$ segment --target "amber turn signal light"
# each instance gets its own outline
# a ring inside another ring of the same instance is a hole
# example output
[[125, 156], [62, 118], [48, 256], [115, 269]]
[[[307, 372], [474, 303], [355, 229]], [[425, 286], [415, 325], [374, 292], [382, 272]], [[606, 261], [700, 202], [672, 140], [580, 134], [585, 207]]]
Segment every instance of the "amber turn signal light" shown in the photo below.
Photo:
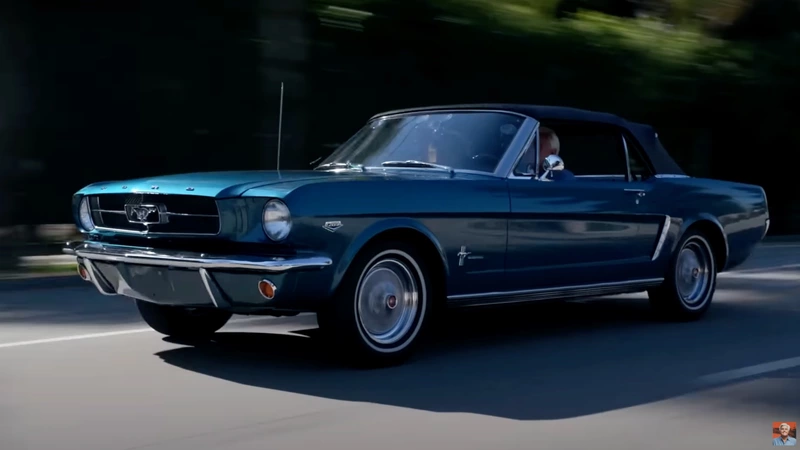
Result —
[[276, 293], [276, 287], [273, 283], [268, 280], [264, 279], [258, 283], [258, 289], [261, 295], [267, 299], [270, 300], [274, 298]]
[[90, 279], [89, 273], [85, 266], [81, 264], [78, 264], [77, 270], [80, 277], [85, 281], [89, 281]]

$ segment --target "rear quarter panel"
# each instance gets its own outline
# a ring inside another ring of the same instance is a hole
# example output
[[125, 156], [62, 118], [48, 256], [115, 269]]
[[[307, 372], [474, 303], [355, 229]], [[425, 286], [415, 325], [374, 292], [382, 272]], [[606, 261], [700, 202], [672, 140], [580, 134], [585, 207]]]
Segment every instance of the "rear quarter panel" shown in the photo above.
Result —
[[726, 265], [718, 270], [729, 270], [743, 263], [750, 255], [756, 246], [763, 238], [766, 232], [766, 223], [769, 216], [767, 201], [764, 190], [760, 186], [703, 178], [677, 178], [657, 180], [671, 187], [665, 208], [672, 218], [673, 227], [668, 247], [673, 252], [679, 240], [689, 227], [701, 221], [711, 222], [723, 232], [725, 243]]
[[[458, 174], [455, 178], [436, 177], [375, 178], [345, 182], [309, 183], [298, 187], [283, 198], [291, 210], [293, 219], [292, 244], [305, 251], [327, 254], [334, 260], [333, 270], [325, 270], [327, 279], [320, 279], [328, 294], [333, 293], [358, 252], [371, 240], [383, 232], [394, 229], [414, 230], [418, 233], [415, 239], [427, 239], [435, 248], [436, 260], [427, 263], [444, 265], [447, 294], [472, 292], [489, 282], [500, 282], [504, 272], [507, 226], [509, 207], [508, 193], [505, 179]], [[468, 271], [458, 269], [458, 253], [462, 245], [468, 246], [470, 251], [483, 258], [470, 262]], [[329, 221], [340, 221], [342, 226], [332, 232], [322, 227]], [[270, 193], [254, 189], [245, 193], [249, 197], [259, 197]]]

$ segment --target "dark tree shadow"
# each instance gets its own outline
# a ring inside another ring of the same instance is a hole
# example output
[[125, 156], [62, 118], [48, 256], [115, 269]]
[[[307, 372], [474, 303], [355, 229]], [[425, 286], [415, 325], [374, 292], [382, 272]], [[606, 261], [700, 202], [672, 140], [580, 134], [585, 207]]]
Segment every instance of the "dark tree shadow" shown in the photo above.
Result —
[[[761, 292], [749, 280], [724, 280], [720, 292], [727, 298], [715, 305], [703, 321], [691, 323], [665, 323], [654, 320], [646, 301], [629, 297], [597, 299], [591, 301], [451, 313], [427, 348], [404, 366], [363, 372], [337, 366], [314, 338], [313, 318], [293, 333], [283, 334], [219, 332], [213, 342], [187, 346], [157, 353], [165, 362], [188, 370], [247, 385], [333, 399], [376, 403], [436, 412], [463, 412], [521, 420], [550, 420], [587, 415], [661, 400], [701, 389], [695, 382], [700, 376], [793, 356], [771, 352], [776, 347], [796, 338], [796, 330], [774, 325], [777, 318], [790, 324], [800, 318], [800, 308], [786, 308], [786, 304], [800, 292], [797, 282]], [[758, 296], [759, 302], [745, 301], [749, 296]]]

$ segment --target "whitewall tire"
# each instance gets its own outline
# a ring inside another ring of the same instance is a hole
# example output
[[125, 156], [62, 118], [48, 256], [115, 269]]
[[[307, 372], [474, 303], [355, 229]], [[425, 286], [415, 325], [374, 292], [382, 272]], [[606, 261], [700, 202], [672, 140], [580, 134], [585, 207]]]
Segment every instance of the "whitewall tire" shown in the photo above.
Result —
[[377, 367], [395, 364], [405, 361], [417, 346], [425, 329], [430, 315], [432, 286], [422, 253], [409, 243], [398, 241], [386, 241], [371, 245], [363, 250], [352, 263], [331, 303], [318, 312], [318, 323], [323, 334], [339, 356], [349, 364], [368, 367]]
[[676, 320], [694, 320], [703, 316], [710, 306], [715, 292], [718, 268], [713, 250], [707, 238], [698, 231], [689, 230], [682, 238], [670, 260], [663, 284], [657, 288], [648, 291], [651, 304], [661, 317]]

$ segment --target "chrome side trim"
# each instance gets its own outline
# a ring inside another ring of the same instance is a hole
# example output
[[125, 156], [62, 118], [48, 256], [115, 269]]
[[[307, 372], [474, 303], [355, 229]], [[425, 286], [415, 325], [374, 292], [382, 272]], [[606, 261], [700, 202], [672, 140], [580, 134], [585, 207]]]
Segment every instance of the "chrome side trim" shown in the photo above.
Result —
[[452, 302], [452, 306], [481, 306], [520, 303], [543, 300], [599, 296], [642, 291], [649, 287], [657, 286], [663, 282], [663, 278], [652, 278], [627, 281], [547, 288], [501, 292], [492, 292], [471, 294], [453, 295], [447, 297], [448, 301]]
[[205, 268], [199, 268], [199, 274], [214, 306], [218, 308], [228, 308], [232, 305], [225, 301], [221, 292], [211, 276]]
[[652, 257], [650, 261], [655, 261], [659, 257], [669, 230], [671, 223], [671, 216], [665, 216], [664, 223], [662, 227], [661, 233]]
[[64, 249], [64, 253], [69, 253], [88, 260], [116, 262], [154, 266], [161, 266], [192, 269], [235, 269], [274, 273], [298, 270], [315, 270], [322, 269], [332, 264], [331, 258], [322, 256], [284, 257], [272, 256], [260, 257], [243, 255], [235, 256], [211, 255], [200, 253], [183, 252], [91, 242], [76, 243]]

